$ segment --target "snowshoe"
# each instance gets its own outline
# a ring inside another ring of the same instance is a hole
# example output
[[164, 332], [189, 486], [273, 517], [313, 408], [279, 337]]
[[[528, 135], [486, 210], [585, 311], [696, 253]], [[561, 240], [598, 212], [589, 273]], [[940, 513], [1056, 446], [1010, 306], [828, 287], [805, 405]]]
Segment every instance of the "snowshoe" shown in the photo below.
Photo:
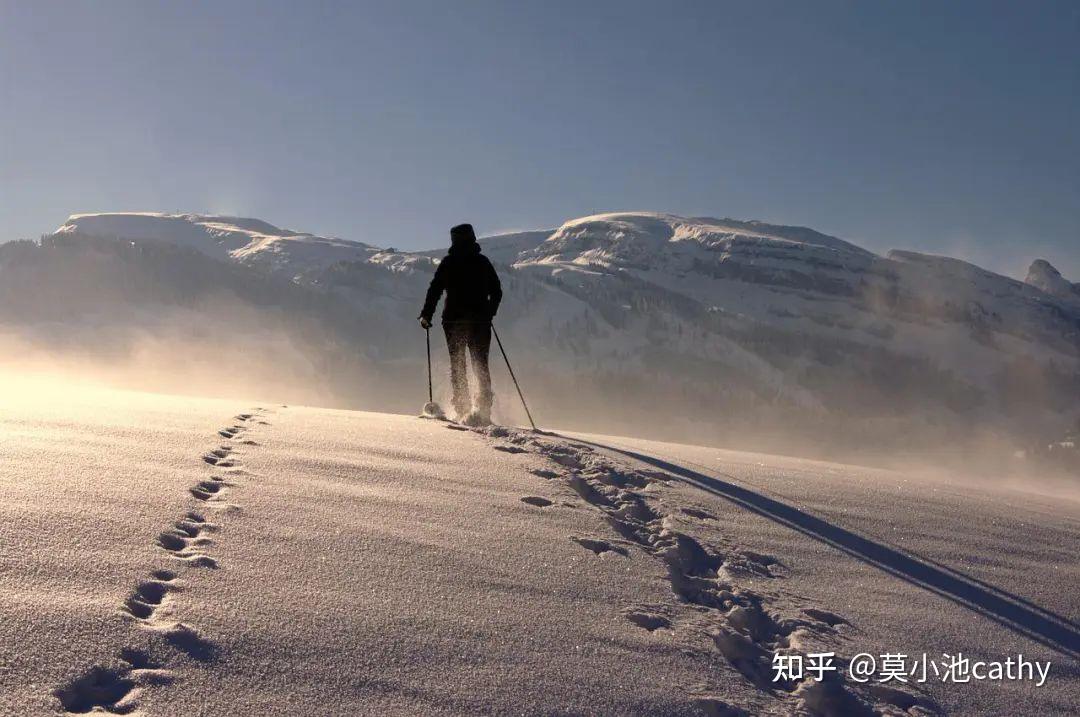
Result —
[[439, 404], [435, 402], [429, 402], [424, 405], [420, 418], [427, 418], [439, 420], [447, 420], [446, 416]]

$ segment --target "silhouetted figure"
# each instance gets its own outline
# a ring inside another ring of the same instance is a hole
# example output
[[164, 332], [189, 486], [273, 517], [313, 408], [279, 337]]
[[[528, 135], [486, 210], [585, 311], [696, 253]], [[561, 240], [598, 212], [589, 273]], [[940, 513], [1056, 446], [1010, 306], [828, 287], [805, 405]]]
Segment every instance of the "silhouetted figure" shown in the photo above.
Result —
[[491, 322], [497, 312], [502, 296], [500, 281], [490, 261], [482, 254], [471, 224], [462, 224], [451, 228], [451, 247], [438, 266], [427, 292], [425, 304], [418, 319], [425, 329], [430, 327], [435, 308], [442, 293], [446, 292], [442, 321], [449, 351], [453, 392], [452, 403], [459, 418], [465, 417], [472, 407], [466, 370], [466, 349], [469, 354], [479, 385], [475, 409], [478, 422], [489, 423], [493, 398], [488, 359], [491, 337]]

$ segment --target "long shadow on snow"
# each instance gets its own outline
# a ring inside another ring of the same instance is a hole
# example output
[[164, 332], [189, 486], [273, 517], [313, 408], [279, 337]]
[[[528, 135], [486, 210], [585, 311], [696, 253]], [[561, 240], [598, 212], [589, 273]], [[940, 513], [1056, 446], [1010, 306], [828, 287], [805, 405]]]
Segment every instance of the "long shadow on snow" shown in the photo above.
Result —
[[957, 604], [991, 619], [1035, 641], [1073, 658], [1080, 656], [1080, 633], [1073, 622], [1016, 596], [946, 567], [924, 561], [862, 536], [791, 506], [730, 482], [718, 479], [665, 460], [626, 449], [589, 441], [576, 437], [571, 440], [623, 455], [675, 475], [697, 487], [839, 550], [908, 582], [928, 590]]

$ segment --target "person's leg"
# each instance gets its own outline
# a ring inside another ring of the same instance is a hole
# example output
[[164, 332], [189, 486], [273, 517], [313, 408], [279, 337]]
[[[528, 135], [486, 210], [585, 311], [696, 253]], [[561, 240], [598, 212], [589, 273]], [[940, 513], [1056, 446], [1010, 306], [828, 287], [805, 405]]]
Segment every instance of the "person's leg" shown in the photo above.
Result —
[[491, 326], [487, 323], [470, 324], [469, 341], [469, 351], [473, 369], [477, 377], [478, 387], [477, 409], [484, 418], [489, 420], [493, 401], [493, 394], [489, 366], [489, 354], [491, 339]]
[[444, 331], [449, 352], [452, 393], [452, 403], [455, 411], [459, 418], [467, 414], [471, 407], [466, 366], [466, 350], [468, 343], [468, 325], [447, 323], [443, 325]]

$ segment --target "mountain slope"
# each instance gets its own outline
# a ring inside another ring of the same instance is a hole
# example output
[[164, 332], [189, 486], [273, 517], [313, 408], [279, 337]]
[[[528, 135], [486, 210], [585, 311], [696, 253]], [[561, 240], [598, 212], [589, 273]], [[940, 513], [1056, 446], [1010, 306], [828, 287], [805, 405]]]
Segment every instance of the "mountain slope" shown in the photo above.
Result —
[[[797, 452], [886, 450], [914, 446], [927, 450], [964, 444], [995, 445], [1003, 455], [1066, 432], [1078, 416], [1073, 396], [1080, 392], [1080, 308], [1044, 282], [1020, 282], [953, 259], [897, 250], [881, 256], [806, 228], [642, 212], [626, 212], [573, 219], [554, 231], [524, 232], [480, 240], [502, 274], [506, 296], [497, 323], [540, 416], [564, 425]], [[316, 348], [310, 340], [292, 341], [325, 384], [318, 401], [408, 411], [416, 377], [423, 374], [420, 335], [410, 330], [442, 251], [403, 252], [279, 229], [257, 220], [181, 215], [75, 215], [53, 236], [63, 249], [41, 247], [35, 260], [65, 252], [94, 234], [109, 235], [149, 256], [171, 241], [292, 287], [308, 316], [330, 307], [336, 317]], [[54, 286], [48, 298], [86, 314], [95, 302], [41, 271], [35, 284]], [[378, 366], [354, 380], [346, 355], [362, 355]], [[509, 422], [525, 418], [509, 398], [497, 405], [497, 416]], [[0, 252], [0, 282], [4, 263], [33, 262], [13, 249]], [[436, 388], [443, 391], [440, 337], [436, 331]], [[278, 304], [271, 309], [275, 322], [299, 310]], [[377, 388], [378, 400], [369, 391], [361, 404], [357, 388], [362, 382]], [[515, 395], [500, 374], [500, 396]], [[37, 290], [29, 286], [19, 294], [32, 303]], [[260, 299], [250, 310], [267, 309]]]

